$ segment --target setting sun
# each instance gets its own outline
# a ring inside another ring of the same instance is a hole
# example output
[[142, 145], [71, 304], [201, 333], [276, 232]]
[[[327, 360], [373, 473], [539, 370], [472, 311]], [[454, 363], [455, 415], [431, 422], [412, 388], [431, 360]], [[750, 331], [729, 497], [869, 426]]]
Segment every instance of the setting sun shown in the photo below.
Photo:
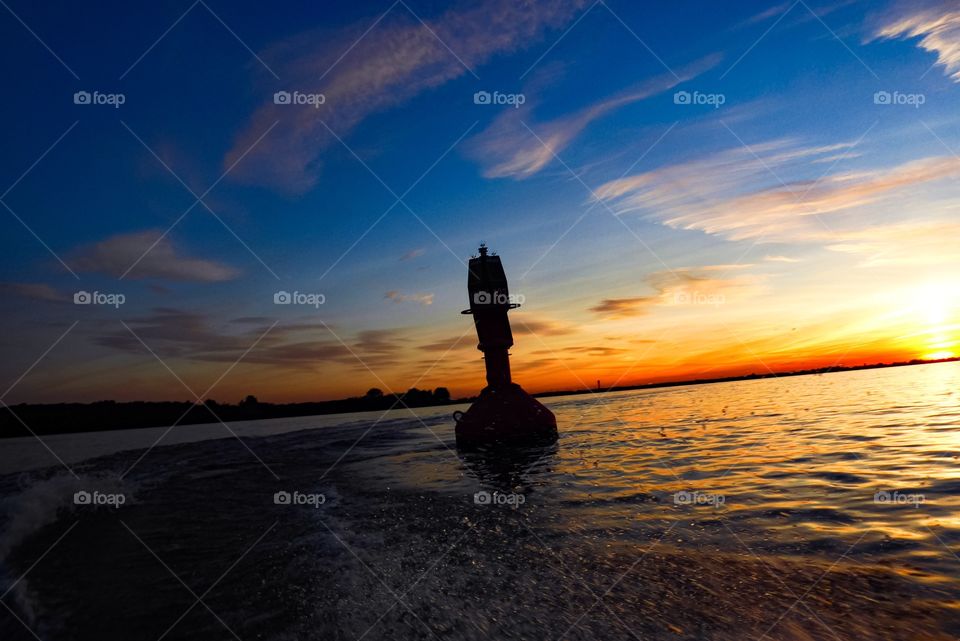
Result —
[[957, 286], [946, 282], [933, 282], [918, 288], [915, 292], [908, 312], [917, 328], [915, 335], [919, 357], [928, 360], [936, 360], [956, 357], [957, 337], [957, 327], [955, 321], [958, 317], [957, 310], [960, 299]]

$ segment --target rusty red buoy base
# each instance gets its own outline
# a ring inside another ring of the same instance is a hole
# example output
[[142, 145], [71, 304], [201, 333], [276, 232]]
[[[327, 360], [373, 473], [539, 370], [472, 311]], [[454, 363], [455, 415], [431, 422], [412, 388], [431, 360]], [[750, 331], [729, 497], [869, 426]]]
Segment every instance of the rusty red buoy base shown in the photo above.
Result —
[[558, 436], [556, 419], [553, 413], [514, 382], [503, 385], [485, 387], [476, 402], [465, 412], [456, 412], [454, 416], [456, 423], [455, 433], [458, 446], [467, 448], [483, 445], [524, 445], [545, 444], [555, 442]]

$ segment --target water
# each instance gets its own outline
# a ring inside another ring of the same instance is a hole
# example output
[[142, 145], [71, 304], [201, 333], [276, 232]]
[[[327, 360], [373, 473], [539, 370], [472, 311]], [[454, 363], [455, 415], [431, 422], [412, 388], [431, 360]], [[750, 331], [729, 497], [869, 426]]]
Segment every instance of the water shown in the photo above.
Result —
[[[450, 408], [372, 414], [236, 423], [242, 443], [219, 425], [177, 427], [148, 451], [164, 429], [45, 438], [76, 477], [34, 439], [0, 440], [0, 591], [0, 639], [45, 639], [630, 639], [956, 639], [960, 631], [960, 464], [960, 362], [923, 366], [548, 399], [560, 425], [561, 439], [554, 447], [511, 453], [464, 454], [455, 449]], [[123, 497], [123, 506], [73, 504], [75, 491]], [[300, 498], [323, 504], [276, 504], [274, 494], [286, 491]]]

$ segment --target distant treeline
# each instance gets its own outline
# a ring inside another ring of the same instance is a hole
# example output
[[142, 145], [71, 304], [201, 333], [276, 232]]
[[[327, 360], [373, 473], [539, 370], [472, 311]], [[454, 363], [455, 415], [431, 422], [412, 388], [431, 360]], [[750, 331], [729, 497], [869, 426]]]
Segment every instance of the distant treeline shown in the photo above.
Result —
[[236, 404], [221, 403], [211, 399], [202, 403], [188, 402], [128, 402], [102, 401], [90, 403], [22, 404], [9, 406], [8, 411], [0, 411], [0, 437], [29, 436], [31, 431], [37, 435], [166, 426], [239, 421], [368, 411], [385, 411], [391, 408], [434, 406], [454, 403], [447, 388], [439, 387], [432, 391], [413, 388], [402, 394], [388, 394], [377, 388], [370, 389], [364, 396], [328, 401], [283, 404], [261, 403], [252, 394]]
[[[370, 411], [385, 411], [392, 408], [435, 406], [471, 402], [476, 398], [452, 399], [447, 388], [439, 387], [432, 391], [413, 388], [402, 394], [388, 394], [376, 388], [370, 389], [364, 396], [328, 401], [283, 404], [261, 403], [252, 395], [235, 404], [221, 403], [209, 399], [203, 403], [183, 402], [125, 402], [103, 401], [86, 404], [70, 403], [37, 405], [23, 404], [8, 406], [6, 411], [0, 410], [0, 438], [50, 434], [195, 424], [279, 418]], [[752, 374], [720, 378], [676, 381], [593, 389], [582, 389], [537, 393], [536, 397], [543, 397], [644, 389], [796, 376], [956, 361], [960, 358], [947, 358], [935, 360], [914, 360], [903, 362], [867, 364], [856, 366], [840, 366], [772, 373]]]

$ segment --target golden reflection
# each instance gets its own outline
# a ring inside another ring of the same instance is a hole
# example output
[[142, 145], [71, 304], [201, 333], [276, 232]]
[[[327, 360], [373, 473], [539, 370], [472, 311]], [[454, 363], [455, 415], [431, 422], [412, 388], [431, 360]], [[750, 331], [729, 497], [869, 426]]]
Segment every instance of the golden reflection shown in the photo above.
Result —
[[555, 470], [564, 480], [563, 491], [581, 522], [608, 528], [680, 520], [684, 538], [723, 547], [730, 532], [718, 523], [737, 524], [737, 534], [746, 545], [764, 545], [768, 536], [785, 536], [800, 554], [828, 544], [855, 541], [865, 530], [871, 533], [866, 546], [896, 540], [899, 558], [918, 562], [935, 579], [955, 571], [933, 533], [960, 528], [960, 513], [950, 497], [959, 479], [955, 460], [957, 407], [954, 392], [960, 384], [960, 362], [819, 376], [785, 377], [753, 381], [553, 399], [552, 403], [567, 439], [554, 462]]

